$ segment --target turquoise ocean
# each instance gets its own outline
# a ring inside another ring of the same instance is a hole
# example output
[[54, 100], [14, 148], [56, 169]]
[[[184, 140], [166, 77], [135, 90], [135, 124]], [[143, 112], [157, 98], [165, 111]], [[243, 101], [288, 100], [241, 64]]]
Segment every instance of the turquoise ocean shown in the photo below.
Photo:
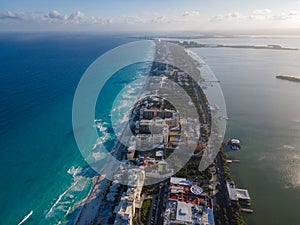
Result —
[[[90, 64], [98, 57], [113, 48], [133, 40], [120, 35], [102, 36], [90, 34], [56, 34], [50, 33], [36, 34], [12, 33], [0, 35], [0, 47], [1, 51], [0, 70], [1, 81], [0, 86], [0, 148], [1, 154], [0, 167], [0, 209], [1, 224], [19, 224], [27, 215], [28, 217], [24, 224], [66, 224], [71, 223], [75, 216], [78, 203], [85, 197], [91, 187], [91, 178], [94, 174], [82, 157], [74, 138], [72, 127], [72, 103], [76, 87], [81, 77]], [[109, 148], [113, 146], [115, 136], [109, 124], [110, 111], [116, 94], [126, 86], [126, 84], [147, 74], [149, 63], [133, 65], [129, 68], [125, 68], [114, 75], [107, 83], [100, 98], [106, 100], [100, 104], [101, 110], [96, 110], [96, 121], [95, 127], [99, 132], [99, 139]], [[138, 84], [129, 90], [131, 96], [137, 96]], [[124, 104], [124, 99], [120, 98], [116, 105]], [[121, 120], [122, 113], [116, 118]]]

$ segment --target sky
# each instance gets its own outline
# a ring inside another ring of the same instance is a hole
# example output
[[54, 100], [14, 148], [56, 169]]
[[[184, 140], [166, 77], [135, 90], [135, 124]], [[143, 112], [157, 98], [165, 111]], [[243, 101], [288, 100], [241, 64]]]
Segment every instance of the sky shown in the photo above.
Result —
[[116, 31], [138, 31], [142, 32], [161, 31], [187, 31], [250, 30], [300, 30], [300, 0], [254, 0], [250, 1], [242, 0], [132, 0], [53, 0], [49, 1], [37, 0], [0, 0], [0, 31], [92, 31], [97, 32]]

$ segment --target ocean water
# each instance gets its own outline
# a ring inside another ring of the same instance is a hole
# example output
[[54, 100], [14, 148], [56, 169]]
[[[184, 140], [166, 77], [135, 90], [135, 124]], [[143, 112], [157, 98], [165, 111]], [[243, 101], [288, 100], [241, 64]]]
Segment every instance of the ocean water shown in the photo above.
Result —
[[[230, 166], [238, 187], [249, 189], [254, 213], [250, 215], [245, 215], [248, 224], [253, 225], [292, 225], [300, 224], [299, 210], [300, 206], [300, 100], [300, 84], [276, 79], [276, 75], [288, 75], [300, 77], [300, 51], [257, 50], [259, 49], [202, 48], [200, 49], [193, 49], [209, 66], [219, 80], [225, 97], [229, 119], [227, 123], [226, 138], [237, 137], [242, 141], [242, 148], [239, 152], [229, 153], [230, 157], [241, 160], [241, 162]], [[240, 38], [196, 40], [201, 43], [240, 44], [253, 44], [257, 45], [278, 44], [289, 47], [295, 47], [300, 48], [300, 38], [295, 37], [273, 38], [247, 38]]]
[[[154, 51], [145, 49], [145, 62], [140, 62], [129, 65], [123, 68], [117, 72], [108, 80], [99, 94], [98, 100], [96, 105], [95, 116], [96, 118], [95, 123], [98, 133], [98, 139], [93, 147], [92, 157], [97, 160], [102, 160], [106, 162], [105, 154], [111, 150], [115, 144], [117, 139], [120, 138], [123, 131], [129, 119], [130, 110], [140, 95], [143, 87], [149, 74], [152, 64], [152, 60], [154, 56]], [[84, 154], [85, 156], [89, 156], [91, 154]]]
[[81, 155], [74, 139], [72, 128], [72, 107], [73, 95], [80, 78], [89, 65], [99, 56], [108, 50], [121, 44], [126, 43], [132, 40], [119, 35], [107, 36], [102, 36], [90, 34], [56, 34], [52, 33], [36, 34], [12, 33], [0, 35], [0, 119], [0, 150], [1, 154], [0, 163], [0, 191], [0, 212], [1, 224], [17, 224], [32, 211], [32, 215], [23, 224], [57, 224], [72, 220], [72, 212], [77, 202], [85, 196], [89, 189], [93, 173], [86, 164]]

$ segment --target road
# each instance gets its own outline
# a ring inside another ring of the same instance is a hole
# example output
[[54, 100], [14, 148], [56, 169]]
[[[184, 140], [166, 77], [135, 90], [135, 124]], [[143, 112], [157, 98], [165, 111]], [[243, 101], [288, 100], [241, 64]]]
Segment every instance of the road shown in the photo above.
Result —
[[[231, 219], [231, 212], [230, 214], [231, 201], [229, 198], [226, 185], [226, 182], [224, 178], [224, 169], [222, 164], [222, 160], [220, 154], [221, 153], [219, 153], [216, 158], [216, 163], [219, 170], [219, 187], [218, 185], [219, 191], [216, 196], [217, 198], [217, 202], [220, 207], [226, 209], [226, 215], [229, 221], [229, 224], [232, 224], [230, 223]], [[226, 224], [224, 220], [225, 220], [224, 218], [220, 218], [222, 222], [222, 224]]]
[[[152, 195], [152, 201], [151, 203], [150, 210], [148, 218], [147, 225], [150, 225], [154, 224], [154, 221], [155, 215], [153, 215], [153, 211], [154, 213], [156, 209], [157, 197], [157, 195]], [[153, 221], [153, 223], [151, 224], [151, 221]]]
[[164, 212], [163, 208], [166, 201], [164, 201], [165, 199], [165, 189], [167, 186], [165, 182], [163, 182], [158, 186], [160, 187], [158, 196], [157, 209], [155, 215], [155, 225], [162, 225], [163, 223], [163, 216]]

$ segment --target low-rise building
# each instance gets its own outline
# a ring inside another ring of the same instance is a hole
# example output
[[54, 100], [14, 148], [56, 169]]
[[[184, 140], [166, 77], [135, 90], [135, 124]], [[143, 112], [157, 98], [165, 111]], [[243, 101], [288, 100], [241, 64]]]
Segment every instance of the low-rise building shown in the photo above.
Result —
[[198, 186], [194, 183], [185, 178], [171, 177], [167, 203], [166, 208], [164, 219], [164, 225], [178, 224], [195, 225], [214, 225], [213, 209], [212, 200], [208, 195], [204, 194], [202, 188]]
[[[122, 174], [126, 173], [128, 178], [130, 178], [127, 183], [128, 185], [128, 190], [125, 192], [123, 192], [121, 199], [118, 205], [118, 206], [115, 207], [114, 212], [116, 214], [116, 218], [114, 224], [115, 225], [132, 225], [132, 220], [134, 216], [136, 208], [140, 208], [141, 206], [141, 199], [140, 197], [143, 185], [144, 184], [145, 174], [144, 170], [138, 169], [132, 169], [134, 168], [121, 172], [121, 174]], [[115, 179], [121, 179], [119, 178], [123, 176], [115, 176]]]
[[118, 206], [115, 208], [114, 213], [116, 213], [116, 218], [114, 224], [115, 225], [132, 225], [132, 220], [135, 212], [134, 199], [131, 197], [126, 195], [125, 191], [122, 196]]
[[238, 189], [235, 187], [235, 183], [232, 181], [227, 181], [226, 183], [229, 199], [232, 201], [239, 201], [240, 203], [250, 205], [251, 203], [251, 199], [248, 190], [244, 189]]

